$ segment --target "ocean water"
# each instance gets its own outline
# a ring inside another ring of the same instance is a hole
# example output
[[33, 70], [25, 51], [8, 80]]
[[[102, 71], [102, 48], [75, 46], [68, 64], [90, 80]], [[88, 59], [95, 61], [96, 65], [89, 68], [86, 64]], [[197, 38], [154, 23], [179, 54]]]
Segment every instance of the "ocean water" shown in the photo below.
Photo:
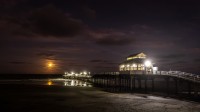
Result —
[[56, 78], [49, 78], [45, 79], [2, 79], [0, 80], [0, 84], [13, 84], [17, 85], [15, 84], [31, 85], [40, 85], [55, 86], [70, 86], [85, 87], [92, 87], [92, 84], [84, 81], [74, 79], [70, 79]]

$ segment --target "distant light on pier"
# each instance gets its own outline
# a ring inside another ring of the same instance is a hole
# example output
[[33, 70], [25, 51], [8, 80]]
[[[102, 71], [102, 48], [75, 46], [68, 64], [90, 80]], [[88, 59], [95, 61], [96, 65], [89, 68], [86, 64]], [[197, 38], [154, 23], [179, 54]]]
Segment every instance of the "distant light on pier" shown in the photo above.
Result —
[[148, 67], [152, 66], [152, 65], [151, 61], [147, 60], [145, 62], [145, 66]]
[[84, 71], [80, 72], [76, 72], [73, 71], [69, 72], [64, 72], [64, 75], [62, 76], [67, 77], [91, 77], [90, 74], [91, 76], [90, 72]]

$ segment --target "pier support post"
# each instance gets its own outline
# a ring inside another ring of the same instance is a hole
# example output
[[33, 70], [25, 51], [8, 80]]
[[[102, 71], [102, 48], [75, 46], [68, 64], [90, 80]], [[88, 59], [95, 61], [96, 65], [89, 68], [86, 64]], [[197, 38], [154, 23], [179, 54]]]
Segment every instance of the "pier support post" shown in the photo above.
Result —
[[135, 90], [135, 76], [133, 76], [133, 81], [132, 79], [133, 86], [133, 90]]
[[129, 80], [129, 90], [131, 93], [132, 89], [132, 77], [130, 75]]
[[117, 81], [117, 76], [115, 76], [114, 79], [114, 89], [116, 90], [114, 90], [116, 93], [118, 84]]
[[141, 78], [139, 78], [138, 81], [138, 86], [140, 87], [138, 87], [140, 91], [141, 89]]
[[198, 95], [198, 83], [196, 81], [194, 84], [194, 96], [197, 97]]
[[175, 94], [178, 94], [179, 93], [178, 88], [178, 79], [176, 78], [174, 78], [175, 82]]
[[152, 78], [152, 92], [154, 92], [154, 78]]
[[166, 77], [165, 81], [166, 79], [166, 90], [168, 96], [169, 94], [169, 77]]
[[133, 76], [131, 76], [130, 79], [130, 90], [132, 93], [133, 89]]
[[145, 77], [145, 93], [147, 93], [147, 77]]
[[188, 81], [188, 96], [191, 96], [191, 82]]
[[119, 79], [119, 90], [121, 93], [121, 89], [122, 84], [121, 80], [122, 82], [121, 77], [120, 75], [118, 81]]

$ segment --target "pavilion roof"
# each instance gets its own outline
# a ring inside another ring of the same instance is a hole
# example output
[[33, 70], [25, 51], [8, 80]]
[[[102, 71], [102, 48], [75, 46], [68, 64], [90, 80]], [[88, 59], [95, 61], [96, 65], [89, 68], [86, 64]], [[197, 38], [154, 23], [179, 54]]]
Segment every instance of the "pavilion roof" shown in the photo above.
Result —
[[122, 64], [127, 64], [140, 63], [144, 63], [145, 59], [143, 58], [134, 58], [136, 59], [128, 60], [127, 60], [121, 63]]

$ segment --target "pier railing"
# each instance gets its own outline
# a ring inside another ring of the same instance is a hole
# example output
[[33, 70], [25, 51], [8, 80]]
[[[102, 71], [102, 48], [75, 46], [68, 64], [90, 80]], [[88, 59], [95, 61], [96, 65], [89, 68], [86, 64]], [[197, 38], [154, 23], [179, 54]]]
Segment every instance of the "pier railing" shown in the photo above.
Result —
[[196, 82], [200, 82], [200, 75], [198, 75], [190, 73], [178, 71], [158, 71], [154, 74], [152, 75], [165, 75], [181, 78], [187, 80], [193, 81]]
[[[200, 84], [200, 75], [198, 75], [190, 73], [179, 71], [157, 71], [153, 74], [141, 74], [144, 75], [162, 75], [175, 77], [183, 79], [192, 81], [197, 82], [199, 82]], [[100, 73], [95, 73], [93, 74], [104, 75], [120, 75], [120, 73], [118, 72], [98, 72]]]

